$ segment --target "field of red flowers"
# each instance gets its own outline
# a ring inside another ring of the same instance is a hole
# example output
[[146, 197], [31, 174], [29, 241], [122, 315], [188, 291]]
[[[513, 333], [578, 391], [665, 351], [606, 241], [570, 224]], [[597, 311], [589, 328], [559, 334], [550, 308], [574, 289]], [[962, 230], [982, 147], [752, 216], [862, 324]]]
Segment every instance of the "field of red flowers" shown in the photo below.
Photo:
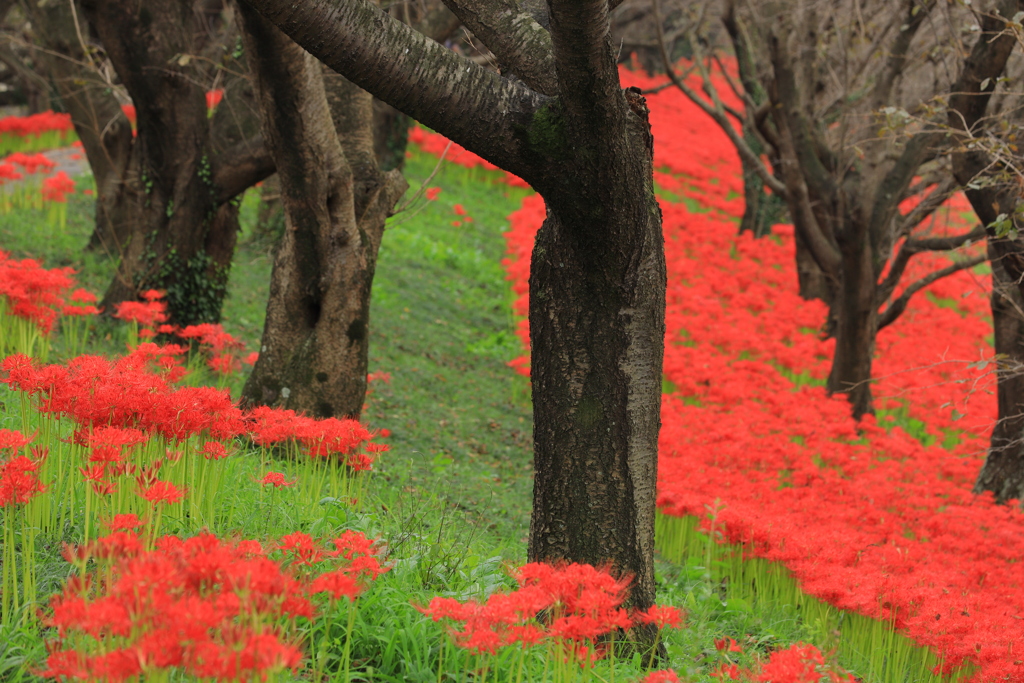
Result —
[[[936, 654], [937, 675], [955, 672], [982, 680], [1024, 680], [1013, 644], [1023, 636], [1024, 589], [1013, 571], [1024, 528], [1020, 512], [970, 492], [995, 414], [986, 275], [968, 271], [932, 284], [879, 339], [875, 367], [879, 417], [854, 424], [844, 401], [824, 395], [832, 343], [818, 338], [825, 308], [797, 296], [792, 228], [781, 224], [764, 240], [735, 234], [743, 203], [739, 166], [726, 138], [680, 93], [670, 89], [649, 97], [664, 218], [669, 281], [659, 493], [659, 546], [674, 560], [693, 550], [696, 526], [722, 546], [707, 556], [760, 558], [784, 565], [803, 593], [828, 605], [887, 624]], [[218, 682], [300, 675], [350, 681], [356, 596], [389, 577], [371, 537], [354, 531], [319, 537], [303, 532], [267, 535], [279, 500], [312, 513], [329, 500], [357, 511], [372, 461], [387, 449], [356, 421], [313, 421], [280, 410], [241, 411], [222, 388], [187, 385], [203, 364], [220, 375], [239, 371], [238, 346], [218, 329], [163, 329], [159, 291], [118, 313], [131, 323], [124, 357], [78, 356], [63, 363], [46, 364], [47, 335], [54, 327], [86, 349], [82, 320], [94, 312], [89, 293], [74, 290], [72, 274], [5, 257], [0, 260], [2, 378], [20, 424], [0, 431], [0, 505], [3, 509], [2, 623], [37, 623], [52, 630], [48, 656], [35, 672], [62, 680], [164, 680], [171, 670]], [[433, 620], [454, 620], [453, 642], [478, 658], [457, 660], [483, 678], [521, 680], [527, 647], [545, 649], [544, 679], [569, 681], [605, 654], [599, 635], [636, 619], [676, 626], [681, 614], [669, 608], [631, 615], [617, 608], [622, 585], [592, 568], [526, 566], [514, 573], [517, 590], [467, 602], [441, 596], [420, 609]], [[775, 650], [751, 673], [728, 659], [743, 647], [721, 638], [718, 676], [780, 682], [840, 679], [810, 645]], [[530, 195], [509, 219], [507, 270], [524, 317], [531, 242], [545, 215], [542, 199]], [[72, 542], [65, 554], [74, 576], [38, 613], [36, 548], [60, 537]], [[243, 512], [227, 492], [248, 478], [267, 514], [261, 538], [228, 538], [222, 532], [243, 527]], [[411, 138], [421, 149], [464, 166], [491, 166], [435, 135], [416, 128]], [[937, 235], [971, 226], [967, 203], [956, 198], [927, 227]], [[912, 262], [907, 282], [941, 266], [946, 257], [935, 255]], [[168, 330], [196, 342], [195, 349], [146, 341]], [[650, 87], [657, 81], [623, 70], [623, 84]], [[765, 574], [755, 574], [756, 587], [729, 586], [763, 599]], [[884, 651], [890, 660], [884, 680], [907, 679]], [[554, 608], [563, 618], [542, 625], [536, 616]], [[675, 672], [650, 673], [648, 682], [677, 680]], [[435, 649], [437, 676], [451, 652]], [[528, 375], [528, 356], [511, 364]], [[189, 630], [180, 628], [183, 613], [195, 617]], [[292, 458], [278, 466], [274, 452]]]

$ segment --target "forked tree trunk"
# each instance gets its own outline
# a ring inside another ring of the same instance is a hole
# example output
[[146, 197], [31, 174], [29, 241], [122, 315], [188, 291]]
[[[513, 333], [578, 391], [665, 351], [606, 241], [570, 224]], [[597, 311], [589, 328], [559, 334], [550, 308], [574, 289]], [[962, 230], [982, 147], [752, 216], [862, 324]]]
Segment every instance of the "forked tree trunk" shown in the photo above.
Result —
[[367, 367], [370, 290], [385, 219], [406, 186], [400, 172], [380, 173], [373, 151], [372, 97], [333, 74], [330, 107], [319, 62], [249, 7], [241, 4], [245, 44], [263, 118], [264, 135], [276, 160], [286, 227], [275, 258], [260, 355], [242, 393], [245, 404], [287, 407], [314, 416], [359, 416], [365, 396]]

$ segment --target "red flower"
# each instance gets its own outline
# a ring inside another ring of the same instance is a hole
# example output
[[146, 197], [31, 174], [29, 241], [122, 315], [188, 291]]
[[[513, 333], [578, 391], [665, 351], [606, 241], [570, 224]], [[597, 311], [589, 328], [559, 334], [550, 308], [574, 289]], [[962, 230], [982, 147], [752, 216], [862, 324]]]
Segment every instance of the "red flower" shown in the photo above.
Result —
[[269, 472], [258, 482], [264, 486], [272, 485], [276, 488], [286, 487], [294, 485], [297, 481], [286, 481], [284, 474], [279, 472]]
[[426, 199], [430, 201], [434, 201], [441, 192], [441, 188], [437, 187], [431, 187], [426, 189], [425, 194]]
[[162, 504], [173, 504], [182, 500], [184, 496], [184, 491], [177, 488], [176, 486], [169, 482], [158, 480], [151, 485], [140, 489], [139, 495], [153, 505]]

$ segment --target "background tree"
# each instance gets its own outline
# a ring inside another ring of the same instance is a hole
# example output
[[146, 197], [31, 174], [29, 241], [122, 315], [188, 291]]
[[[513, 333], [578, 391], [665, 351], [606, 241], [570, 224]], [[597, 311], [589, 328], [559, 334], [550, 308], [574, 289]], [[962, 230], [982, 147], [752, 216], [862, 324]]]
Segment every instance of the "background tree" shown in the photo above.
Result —
[[[956, 5], [919, 0], [891, 3], [846, 2], [825, 6], [809, 0], [769, 3], [729, 2], [725, 16], [731, 41], [741, 58], [739, 92], [745, 104], [743, 113], [728, 111], [711, 82], [707, 55], [694, 54], [708, 97], [701, 96], [676, 75], [675, 82], [724, 128], [749, 167], [759, 169], [762, 182], [786, 200], [799, 242], [820, 274], [821, 293], [831, 309], [825, 331], [837, 341], [827, 386], [830, 392], [848, 394], [855, 418], [874, 411], [870, 383], [876, 334], [901, 315], [910, 297], [938, 278], [983, 262], [980, 256], [963, 259], [908, 285], [895, 295], [910, 258], [923, 251], [949, 250], [985, 236], [980, 228], [966, 234], [942, 238], [914, 233], [956, 188], [949, 169], [949, 146], [938, 124], [944, 124], [945, 110], [936, 99], [959, 89], [967, 74], [963, 67], [959, 28], [971, 15]], [[765, 167], [742, 134], [754, 132], [776, 162], [778, 177]], [[817, 276], [799, 261], [798, 269], [810, 282]], [[919, 200], [904, 214], [899, 205], [909, 197]], [[739, 132], [729, 116], [744, 121]]]
[[[341, 415], [358, 417], [365, 395], [367, 363], [370, 289], [385, 220], [407, 186], [400, 171], [380, 172], [374, 150], [372, 97], [334, 73], [322, 75], [320, 63], [252, 9], [243, 5], [244, 44], [258, 94], [265, 135], [276, 163], [285, 215], [285, 230], [276, 253], [260, 356], [242, 394], [247, 403], [287, 406], [318, 417]], [[325, 80], [330, 84], [331, 96], [329, 106]]]
[[[92, 243], [119, 260], [118, 270], [102, 301], [107, 310], [145, 288], [165, 289], [173, 321], [182, 324], [217, 320], [238, 229], [235, 197], [273, 171], [273, 163], [263, 147], [251, 104], [242, 105], [249, 87], [232, 58], [237, 39], [230, 14], [220, 3], [153, 0], [135, 9], [119, 2], [51, 3], [23, 0], [23, 6], [37, 28], [36, 37], [49, 72], [80, 138], [97, 182], [97, 229]], [[135, 108], [137, 119], [135, 135], [114, 94], [120, 87]], [[205, 92], [215, 88], [224, 91], [224, 100], [209, 117]]]
[[653, 519], [664, 327], [665, 267], [660, 215], [653, 193], [652, 144], [643, 97], [621, 90], [609, 28], [607, 0], [552, 0], [549, 4], [550, 33], [511, 0], [447, 3], [458, 17], [470, 12], [494, 32], [472, 29], [497, 58], [503, 72], [500, 76], [424, 37], [363, 0], [349, 2], [256, 0], [248, 3], [299, 44], [360, 87], [533, 185], [547, 201], [548, 216], [537, 236], [530, 281], [530, 313], [535, 430], [535, 487], [529, 551], [532, 560], [569, 560], [612, 565], [634, 577], [630, 604], [642, 608], [653, 602]]
[[[316, 416], [359, 416], [365, 399], [368, 356], [371, 287], [385, 222], [407, 185], [402, 175], [410, 119], [322, 65], [252, 9], [241, 5], [245, 51], [257, 91], [265, 138], [275, 160], [285, 226], [275, 257], [260, 356], [243, 390], [244, 403], [285, 407]], [[440, 3], [410, 7], [410, 3], [395, 3], [388, 12], [442, 39], [459, 25], [458, 19]]]

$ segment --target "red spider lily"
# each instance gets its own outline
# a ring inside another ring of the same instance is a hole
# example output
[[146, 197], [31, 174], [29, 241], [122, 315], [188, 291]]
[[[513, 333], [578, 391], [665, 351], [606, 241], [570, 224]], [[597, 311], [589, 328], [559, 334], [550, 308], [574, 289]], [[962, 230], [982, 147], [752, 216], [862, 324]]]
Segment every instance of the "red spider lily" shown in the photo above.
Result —
[[326, 551], [308, 534], [301, 532], [295, 532], [282, 537], [277, 545], [279, 549], [292, 556], [295, 564], [310, 566], [322, 560], [326, 555]]
[[19, 431], [7, 429], [0, 429], [0, 449], [6, 449], [19, 450], [29, 443], [33, 437], [26, 437]]
[[679, 683], [679, 678], [674, 670], [668, 669], [669, 670], [654, 671], [649, 673], [642, 681], [642, 683]]
[[285, 474], [278, 472], [268, 472], [263, 478], [259, 480], [259, 483], [264, 486], [272, 485], [276, 488], [286, 487], [294, 485], [297, 481], [286, 481]]
[[137, 515], [130, 513], [115, 514], [105, 525], [110, 531], [134, 531], [142, 527], [145, 523]]
[[207, 441], [201, 450], [201, 452], [206, 460], [219, 460], [228, 457], [229, 453], [222, 443], [215, 441]]
[[152, 327], [167, 320], [166, 309], [166, 302], [157, 300], [147, 302], [127, 301], [116, 303], [114, 317], [129, 322], [134, 322], [144, 327]]
[[[564, 645], [585, 664], [603, 655], [603, 651], [586, 645], [615, 630], [630, 628], [634, 620], [621, 606], [629, 581], [614, 578], [610, 573], [588, 565], [572, 564], [558, 566], [531, 562], [515, 572], [520, 589], [510, 594], [494, 593], [483, 603], [472, 601], [462, 603], [450, 598], [434, 598], [428, 607], [419, 609], [437, 621], [443, 618], [464, 622], [463, 629], [452, 631], [456, 644], [477, 653], [484, 652], [493, 654], [497, 649], [514, 643], [533, 644], [543, 639]], [[543, 625], [537, 622], [540, 612], [548, 612], [553, 618]]]
[[[312, 619], [316, 615], [309, 596], [321, 593], [353, 596], [361, 588], [358, 570], [345, 571], [344, 560], [321, 558], [332, 566], [324, 573], [299, 575], [268, 556], [258, 541], [223, 541], [207, 533], [184, 541], [171, 535], [158, 538], [154, 550], [144, 550], [137, 533], [117, 532], [66, 554], [81, 568], [91, 559], [99, 563], [95, 574], [68, 582], [62, 593], [51, 600], [51, 614], [45, 622], [57, 630], [58, 640], [50, 644], [44, 675], [85, 681], [179, 669], [189, 676], [227, 681], [262, 679], [272, 673], [300, 668], [302, 657], [292, 633], [297, 615]], [[83, 641], [80, 634], [89, 634], [93, 641]]]
[[26, 173], [33, 174], [41, 169], [48, 173], [54, 168], [56, 164], [44, 155], [40, 153], [30, 155], [20, 152], [16, 152], [6, 157], [6, 162], [19, 165], [23, 167]]
[[73, 193], [75, 189], [75, 183], [72, 179], [68, 177], [64, 171], [59, 171], [58, 173], [43, 180], [41, 189], [41, 193], [44, 200], [65, 203], [67, 194]]
[[726, 650], [730, 652], [735, 652], [740, 653], [744, 651], [742, 647], [734, 638], [724, 638], [720, 639], [715, 639], [715, 648], [720, 651]]
[[6, 253], [0, 251], [0, 294], [6, 301], [8, 314], [30, 320], [46, 335], [50, 332], [59, 312], [63, 311], [67, 305], [64, 299], [65, 293], [74, 286], [73, 269], [69, 268], [46, 269], [41, 267], [39, 263], [31, 259], [17, 260], [10, 259]]
[[158, 480], [151, 485], [140, 489], [139, 494], [142, 498], [154, 505], [161, 504], [173, 504], [179, 502], [184, 498], [185, 492], [169, 482]]
[[0, 507], [7, 507], [13, 505], [22, 505], [27, 503], [35, 496], [45, 491], [45, 486], [40, 482], [36, 473], [40, 462], [24, 456], [17, 456], [0, 463]]
[[685, 612], [675, 607], [654, 605], [646, 611], [637, 613], [636, 618], [639, 622], [647, 624], [654, 624], [659, 628], [680, 628], [685, 617]]
[[428, 201], [435, 201], [442, 190], [438, 187], [431, 187], [426, 189], [425, 196]]

